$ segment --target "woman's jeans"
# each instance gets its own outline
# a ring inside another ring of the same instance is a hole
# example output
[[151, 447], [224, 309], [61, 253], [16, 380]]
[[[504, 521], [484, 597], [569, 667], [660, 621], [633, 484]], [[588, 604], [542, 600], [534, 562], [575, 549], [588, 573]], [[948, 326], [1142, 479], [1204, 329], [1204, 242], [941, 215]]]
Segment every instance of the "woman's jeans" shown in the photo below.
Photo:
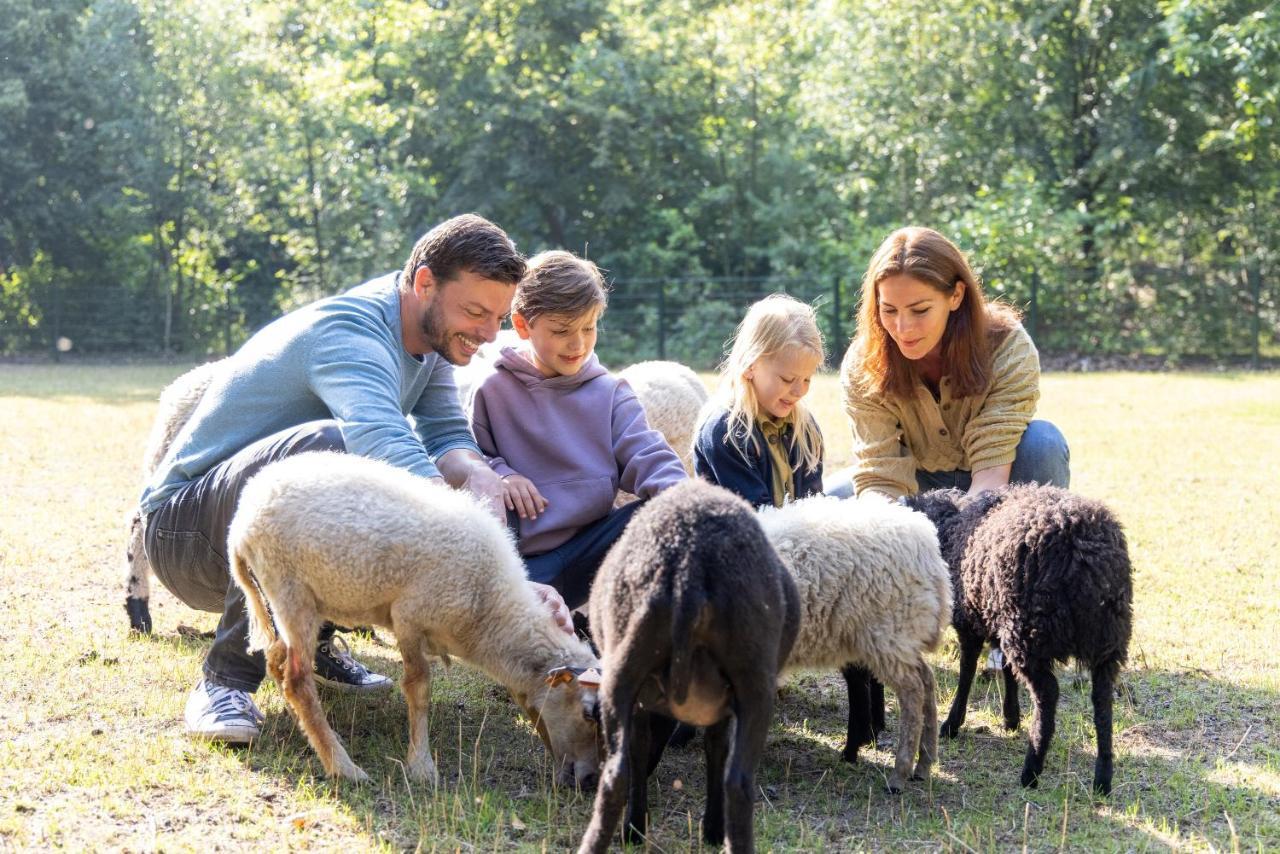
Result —
[[[1067, 488], [1070, 482], [1069, 449], [1064, 436], [1050, 421], [1033, 420], [1028, 425], [1016, 449], [1016, 456], [1011, 469], [1010, 483], [1028, 483], [1033, 482]], [[969, 489], [972, 479], [971, 472], [963, 470], [932, 472], [917, 469], [916, 475], [919, 492], [942, 488]]]
[[[1069, 448], [1064, 436], [1050, 421], [1032, 420], [1028, 425], [1016, 449], [1010, 475], [1010, 483], [1024, 483], [1033, 482], [1068, 488], [1070, 481], [1070, 459]], [[939, 488], [955, 488], [968, 491], [972, 480], [972, 472], [965, 470], [943, 471], [926, 471], [918, 468], [916, 475], [918, 490], [922, 492]], [[852, 467], [836, 473], [827, 483], [824, 493], [844, 498], [853, 496]]]

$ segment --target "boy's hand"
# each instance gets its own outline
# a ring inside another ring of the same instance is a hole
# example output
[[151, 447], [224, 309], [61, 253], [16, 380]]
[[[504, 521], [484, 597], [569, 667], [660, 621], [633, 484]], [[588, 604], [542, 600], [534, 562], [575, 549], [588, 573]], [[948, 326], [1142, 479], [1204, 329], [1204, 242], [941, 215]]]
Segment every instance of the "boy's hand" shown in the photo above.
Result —
[[535, 486], [532, 481], [519, 474], [511, 474], [503, 478], [504, 492], [503, 496], [506, 508], [515, 511], [521, 519], [534, 519], [547, 507], [548, 503]]
[[557, 590], [549, 585], [531, 581], [530, 583], [538, 596], [550, 610], [554, 620], [559, 628], [567, 634], [574, 634], [571, 612]]

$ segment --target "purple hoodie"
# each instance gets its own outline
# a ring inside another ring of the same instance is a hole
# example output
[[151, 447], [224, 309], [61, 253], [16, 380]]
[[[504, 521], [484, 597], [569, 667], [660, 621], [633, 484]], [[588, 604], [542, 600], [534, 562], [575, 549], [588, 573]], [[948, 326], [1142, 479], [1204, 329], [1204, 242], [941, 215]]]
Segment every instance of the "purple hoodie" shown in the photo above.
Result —
[[533, 482], [549, 504], [536, 520], [520, 519], [519, 551], [528, 557], [549, 551], [568, 541], [583, 527], [609, 514], [620, 488], [645, 499], [687, 478], [681, 463], [660, 433], [650, 428], [630, 384], [608, 373], [593, 353], [576, 375], [546, 378], [517, 348], [502, 347], [493, 370], [477, 380], [468, 409], [473, 434], [494, 471], [503, 476], [519, 473]]

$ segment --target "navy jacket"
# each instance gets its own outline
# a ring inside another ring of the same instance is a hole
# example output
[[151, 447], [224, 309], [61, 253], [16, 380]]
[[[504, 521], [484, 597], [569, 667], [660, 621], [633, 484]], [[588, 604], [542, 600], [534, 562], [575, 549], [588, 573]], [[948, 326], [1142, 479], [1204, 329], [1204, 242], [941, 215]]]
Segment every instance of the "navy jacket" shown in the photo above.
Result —
[[[772, 461], [764, 445], [764, 436], [757, 426], [753, 432], [761, 452], [755, 452], [749, 443], [739, 442], [747, 445], [747, 456], [725, 441], [728, 428], [728, 410], [720, 409], [708, 414], [699, 427], [694, 446], [694, 470], [696, 474], [737, 494], [756, 507], [773, 506], [772, 485]], [[784, 436], [789, 445], [789, 455], [793, 471], [793, 494], [798, 499], [822, 493], [822, 463], [811, 469], [804, 466], [798, 449], [791, 441], [793, 431], [789, 430]]]

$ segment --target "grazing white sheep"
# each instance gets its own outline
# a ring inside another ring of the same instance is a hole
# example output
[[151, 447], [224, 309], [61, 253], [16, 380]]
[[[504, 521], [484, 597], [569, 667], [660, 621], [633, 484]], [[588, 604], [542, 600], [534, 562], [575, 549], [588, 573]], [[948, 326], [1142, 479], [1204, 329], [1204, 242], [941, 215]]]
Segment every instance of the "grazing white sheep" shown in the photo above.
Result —
[[[760, 511], [760, 520], [766, 536], [792, 574], [801, 597], [802, 615], [799, 635], [787, 661], [786, 670], [841, 669], [850, 664], [862, 665], [898, 695], [900, 710], [894, 769], [887, 778], [890, 792], [900, 792], [907, 778], [926, 779], [937, 754], [937, 712], [934, 676], [923, 654], [938, 648], [952, 612], [952, 588], [947, 566], [941, 557], [936, 530], [925, 516], [874, 496], [851, 501], [819, 496]], [[850, 733], [855, 729], [851, 707]]]
[[620, 371], [619, 376], [630, 384], [642, 406], [649, 426], [659, 431], [679, 457], [687, 472], [692, 475], [692, 446], [701, 408], [708, 398], [708, 392], [697, 374], [687, 366], [673, 361], [647, 361], [634, 364]]
[[[172, 443], [199, 403], [213, 378], [222, 369], [225, 359], [195, 367], [178, 377], [161, 392], [157, 413], [144, 452], [142, 466], [143, 482], [150, 480]], [[129, 515], [127, 526], [126, 573], [126, 607], [132, 630], [149, 634], [153, 628], [149, 607], [151, 569], [144, 550], [144, 521], [138, 508], [134, 506]]]
[[416, 779], [435, 783], [438, 777], [429, 746], [427, 722], [431, 677], [428, 655], [459, 658], [505, 685], [529, 716], [554, 757], [561, 784], [593, 785], [599, 765], [596, 691], [563, 674], [599, 667], [588, 645], [556, 627], [528, 581], [509, 531], [467, 494], [428, 481], [388, 464], [349, 454], [304, 453], [267, 466], [246, 485], [228, 534], [232, 575], [245, 592], [250, 620], [250, 649], [265, 649], [268, 668], [330, 775], [364, 781], [366, 774], [351, 761], [324, 717], [312, 675], [314, 650], [321, 621], [387, 626], [394, 634], [405, 666], [403, 686], [409, 717], [408, 773]]

